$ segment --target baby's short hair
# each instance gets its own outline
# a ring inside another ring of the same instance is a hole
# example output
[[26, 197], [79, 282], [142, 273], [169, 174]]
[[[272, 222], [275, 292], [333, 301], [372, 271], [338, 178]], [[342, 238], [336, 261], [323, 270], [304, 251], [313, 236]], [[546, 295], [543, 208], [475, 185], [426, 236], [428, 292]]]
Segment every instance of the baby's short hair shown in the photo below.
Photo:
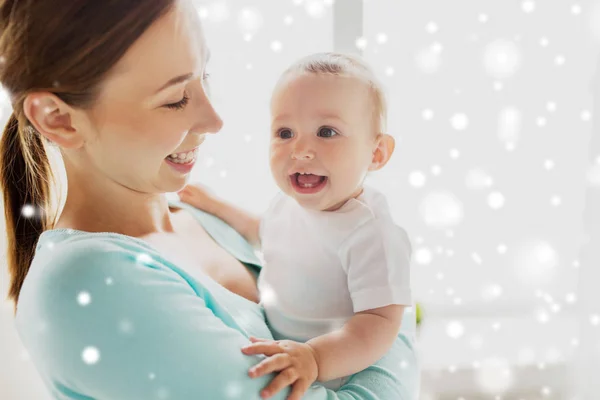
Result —
[[312, 54], [301, 59], [290, 66], [283, 74], [281, 80], [290, 74], [301, 74], [305, 73], [316, 74], [327, 74], [341, 76], [353, 77], [363, 80], [369, 87], [373, 102], [373, 120], [378, 132], [376, 133], [386, 133], [387, 125], [387, 104], [383, 88], [372, 70], [364, 60], [357, 56], [349, 54], [332, 52], [325, 52]]

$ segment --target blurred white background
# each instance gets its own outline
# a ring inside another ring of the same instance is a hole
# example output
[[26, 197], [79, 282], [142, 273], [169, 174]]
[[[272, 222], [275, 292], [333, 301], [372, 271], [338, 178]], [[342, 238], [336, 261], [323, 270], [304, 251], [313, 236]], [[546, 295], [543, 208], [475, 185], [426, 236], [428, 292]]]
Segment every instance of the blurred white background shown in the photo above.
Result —
[[[277, 190], [268, 171], [268, 105], [271, 89], [282, 70], [302, 55], [321, 51], [344, 50], [363, 54], [385, 85], [389, 101], [389, 131], [397, 140], [396, 153], [385, 169], [370, 177], [369, 182], [387, 195], [398, 223], [410, 233], [414, 250], [413, 283], [415, 297], [425, 312], [417, 343], [423, 371], [422, 400], [529, 399], [600, 399], [573, 386], [584, 375], [574, 372], [600, 368], [600, 362], [585, 357], [581, 337], [594, 338], [600, 328], [600, 295], [594, 296], [592, 260], [583, 247], [594, 243], [591, 208], [600, 186], [600, 143], [592, 144], [593, 81], [598, 59], [597, 43], [600, 38], [600, 4], [587, 1], [565, 0], [462, 0], [458, 1], [424, 0], [417, 2], [378, 0], [221, 0], [197, 2], [212, 53], [209, 69], [213, 99], [226, 124], [220, 134], [208, 138], [192, 177], [255, 213], [264, 210]], [[0, 317], [0, 399], [44, 399], [48, 398], [12, 327], [12, 306], [5, 301]], [[11, 110], [4, 96], [0, 115], [3, 126]], [[2, 265], [2, 297], [7, 291], [6, 267]], [[586, 282], [579, 281], [586, 269]]]

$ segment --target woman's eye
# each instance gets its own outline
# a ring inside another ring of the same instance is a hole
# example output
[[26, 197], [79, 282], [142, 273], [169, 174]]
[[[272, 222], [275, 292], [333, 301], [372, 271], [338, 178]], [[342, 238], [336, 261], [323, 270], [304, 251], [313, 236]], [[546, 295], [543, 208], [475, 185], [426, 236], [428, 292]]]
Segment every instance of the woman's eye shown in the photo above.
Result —
[[323, 137], [332, 137], [339, 134], [334, 130], [334, 129], [326, 127], [323, 127], [319, 129], [318, 136]]
[[282, 139], [288, 139], [294, 136], [291, 130], [287, 129], [283, 129], [278, 132], [278, 137]]
[[182, 100], [178, 101], [179, 102], [164, 105], [164, 107], [171, 109], [181, 110], [182, 109], [188, 104], [189, 100], [189, 98], [185, 92]]

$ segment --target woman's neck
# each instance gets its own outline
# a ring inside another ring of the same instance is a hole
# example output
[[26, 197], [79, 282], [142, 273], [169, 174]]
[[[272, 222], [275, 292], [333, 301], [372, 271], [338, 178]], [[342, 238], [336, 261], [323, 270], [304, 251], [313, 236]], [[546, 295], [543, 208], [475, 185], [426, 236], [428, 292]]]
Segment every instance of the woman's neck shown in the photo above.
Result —
[[55, 228], [68, 228], [91, 232], [114, 232], [135, 237], [139, 237], [158, 232], [173, 232], [172, 214], [165, 194], [150, 194], [137, 192], [112, 182], [102, 185], [95, 179], [78, 179], [72, 174], [68, 175], [68, 187], [65, 205], [57, 222]]

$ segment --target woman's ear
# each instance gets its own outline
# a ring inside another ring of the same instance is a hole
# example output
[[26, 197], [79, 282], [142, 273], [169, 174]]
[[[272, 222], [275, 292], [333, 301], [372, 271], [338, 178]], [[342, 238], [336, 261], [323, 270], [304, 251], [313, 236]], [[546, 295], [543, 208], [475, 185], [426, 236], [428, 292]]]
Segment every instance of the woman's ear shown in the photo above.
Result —
[[82, 146], [83, 142], [83, 137], [72, 124], [72, 114], [75, 110], [53, 94], [46, 92], [36, 92], [28, 95], [24, 102], [24, 112], [29, 121], [38, 132], [54, 143], [61, 147], [74, 149]]
[[392, 155], [394, 151], [395, 147], [395, 139], [391, 136], [387, 134], [379, 134], [376, 139], [376, 146], [374, 150], [371, 164], [369, 167], [369, 171], [375, 171], [380, 169], [388, 162]]

